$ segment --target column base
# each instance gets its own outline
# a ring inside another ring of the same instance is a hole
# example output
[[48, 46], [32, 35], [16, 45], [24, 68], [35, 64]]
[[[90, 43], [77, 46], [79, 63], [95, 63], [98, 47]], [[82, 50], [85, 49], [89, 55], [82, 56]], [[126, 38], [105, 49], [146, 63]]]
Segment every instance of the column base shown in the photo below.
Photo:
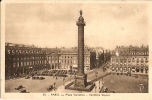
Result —
[[85, 88], [87, 85], [87, 75], [85, 74], [83, 75], [79, 76], [81, 75], [75, 77], [74, 86], [74, 87]]

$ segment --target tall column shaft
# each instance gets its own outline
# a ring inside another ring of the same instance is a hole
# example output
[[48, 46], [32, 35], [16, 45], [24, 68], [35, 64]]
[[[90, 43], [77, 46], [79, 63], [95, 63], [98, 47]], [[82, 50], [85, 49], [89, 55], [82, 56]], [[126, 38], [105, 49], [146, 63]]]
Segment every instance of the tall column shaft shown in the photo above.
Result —
[[82, 12], [80, 9], [80, 16], [76, 24], [78, 27], [78, 72], [76, 77], [75, 78], [75, 82], [74, 87], [85, 88], [87, 85], [87, 76], [84, 72], [84, 28], [85, 24], [84, 19], [82, 16]]
[[83, 75], [84, 73], [84, 27], [85, 26], [81, 25], [79, 26], [78, 27], [78, 75]]

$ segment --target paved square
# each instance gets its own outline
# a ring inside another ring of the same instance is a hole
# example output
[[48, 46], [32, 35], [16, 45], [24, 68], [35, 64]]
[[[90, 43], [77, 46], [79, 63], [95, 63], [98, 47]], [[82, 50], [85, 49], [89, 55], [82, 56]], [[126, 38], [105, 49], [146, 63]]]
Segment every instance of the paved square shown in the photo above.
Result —
[[[104, 83], [104, 87], [106, 87], [108, 88], [108, 92], [112, 90], [116, 92], [117, 93], [138, 93], [142, 92], [144, 93], [148, 93], [148, 76], [138, 75], [138, 78], [132, 77], [133, 76], [119, 75], [109, 75], [103, 78]], [[19, 92], [19, 91], [14, 89], [18, 87], [18, 86], [23, 85], [26, 89], [27, 90], [33, 93], [46, 93], [51, 91], [47, 91], [47, 89], [50, 85], [54, 85], [54, 83], [56, 83], [55, 86], [59, 89], [55, 92], [60, 93], [60, 89], [61, 91], [61, 93], [69, 93], [69, 92], [71, 93], [71, 90], [64, 90], [63, 83], [63, 77], [58, 77], [57, 80], [54, 76], [54, 78], [51, 76], [43, 76], [46, 78], [43, 80], [32, 80], [32, 78], [28, 79], [23, 78], [17, 79], [6, 80], [5, 83], [5, 92]], [[103, 72], [101, 67], [97, 69], [88, 73], [88, 80], [92, 80], [97, 78], [96, 77], [95, 74], [97, 70], [98, 72], [98, 77], [102, 76], [108, 73], [109, 72]], [[66, 77], [64, 83], [67, 83], [73, 80], [74, 80], [74, 76], [70, 77]], [[139, 84], [143, 84], [144, 86], [143, 90], [141, 92], [140, 89]], [[79, 93], [83, 91], [81, 91], [72, 91], [74, 93]], [[97, 89], [99, 88], [98, 86], [99, 82], [97, 80]], [[95, 89], [94, 89], [90, 92], [95, 93]], [[102, 83], [102, 79], [100, 79], [100, 83]], [[97, 90], [96, 92], [97, 94], [99, 90]], [[100, 86], [101, 88], [101, 85]]]
[[103, 80], [104, 82], [104, 86], [105, 86], [110, 90], [108, 91], [112, 90], [116, 92], [117, 93], [139, 93], [141, 92], [140, 89], [139, 84], [143, 84], [144, 85], [144, 89], [142, 91], [144, 93], [148, 93], [148, 76], [146, 76], [138, 75], [138, 78], [132, 77], [133, 76], [119, 75], [108, 75], [110, 76], [106, 76]]

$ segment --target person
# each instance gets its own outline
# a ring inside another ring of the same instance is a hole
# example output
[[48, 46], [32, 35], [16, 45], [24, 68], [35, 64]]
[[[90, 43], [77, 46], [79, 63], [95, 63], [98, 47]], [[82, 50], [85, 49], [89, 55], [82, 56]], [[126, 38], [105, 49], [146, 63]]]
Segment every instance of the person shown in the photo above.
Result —
[[105, 86], [103, 92], [106, 92], [106, 88]]
[[104, 81], [102, 83], [104, 86]]

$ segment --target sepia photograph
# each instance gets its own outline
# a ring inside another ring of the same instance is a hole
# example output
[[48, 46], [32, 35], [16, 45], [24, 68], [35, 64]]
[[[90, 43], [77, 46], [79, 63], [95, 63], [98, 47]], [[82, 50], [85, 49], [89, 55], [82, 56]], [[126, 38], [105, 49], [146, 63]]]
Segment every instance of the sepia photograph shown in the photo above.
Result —
[[28, 94], [35, 93], [40, 93], [44, 96], [58, 95], [64, 93], [71, 95], [76, 94], [90, 96], [95, 96], [100, 95], [105, 96], [109, 96], [114, 93], [125, 94], [136, 93], [149, 94], [149, 64], [150, 60], [149, 55], [150, 52], [149, 47], [150, 44], [149, 39], [149, 30], [150, 26], [149, 19], [149, 4], [141, 2], [137, 3], [124, 3], [110, 2], [106, 3], [102, 2], [98, 3], [68, 2], [51, 2], [47, 3], [45, 2], [33, 3], [27, 2], [23, 3], [19, 2], [20, 3], [5, 3], [4, 12], [5, 16], [4, 20], [5, 24], [4, 33], [3, 32], [4, 37], [2, 45], [4, 56], [3, 60], [4, 66], [0, 68], [4, 70], [4, 93], [12, 94], [17, 93], [21, 94], [24, 93]]

